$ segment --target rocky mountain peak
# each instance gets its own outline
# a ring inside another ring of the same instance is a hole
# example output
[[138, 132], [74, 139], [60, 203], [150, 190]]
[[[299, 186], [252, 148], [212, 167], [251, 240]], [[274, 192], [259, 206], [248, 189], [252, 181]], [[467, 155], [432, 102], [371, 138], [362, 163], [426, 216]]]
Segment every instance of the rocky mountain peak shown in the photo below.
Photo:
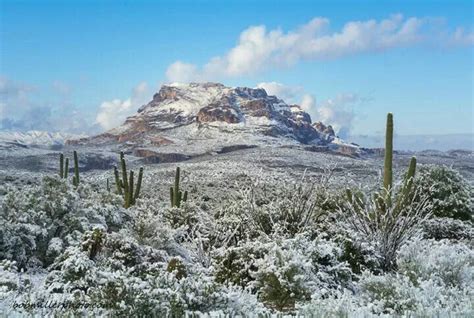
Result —
[[332, 127], [319, 122], [313, 124], [310, 115], [297, 105], [289, 105], [276, 96], [268, 95], [264, 89], [260, 88], [236, 87], [227, 87], [219, 83], [192, 83], [186, 84], [174, 83], [162, 86], [149, 103], [141, 107], [136, 114], [127, 118], [124, 124], [105, 133], [82, 141], [86, 143], [124, 143], [136, 147], [150, 146], [167, 147], [174, 144], [187, 143], [192, 140], [212, 140], [215, 145], [222, 143], [249, 142], [253, 140], [266, 143], [289, 143], [293, 142], [314, 145], [327, 145], [333, 142], [337, 138]]

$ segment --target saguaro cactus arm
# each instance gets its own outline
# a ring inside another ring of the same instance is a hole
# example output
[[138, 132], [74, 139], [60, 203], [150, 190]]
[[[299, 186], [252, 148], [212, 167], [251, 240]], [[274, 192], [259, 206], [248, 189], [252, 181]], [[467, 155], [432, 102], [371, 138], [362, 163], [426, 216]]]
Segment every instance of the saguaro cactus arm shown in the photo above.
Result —
[[414, 178], [416, 170], [416, 157], [412, 157], [410, 161], [409, 167], [406, 174], [403, 186], [399, 194], [398, 205], [400, 210], [411, 200], [412, 196], [412, 192], [414, 180]]

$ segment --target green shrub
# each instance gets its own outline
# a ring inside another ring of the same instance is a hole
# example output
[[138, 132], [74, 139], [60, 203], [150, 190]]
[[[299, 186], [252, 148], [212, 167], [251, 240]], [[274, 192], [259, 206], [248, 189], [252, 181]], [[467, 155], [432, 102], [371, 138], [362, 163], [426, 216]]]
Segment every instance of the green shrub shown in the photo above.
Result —
[[416, 184], [419, 188], [421, 193], [428, 193], [428, 199], [432, 206], [432, 212], [435, 217], [446, 217], [463, 220], [471, 220], [473, 216], [473, 200], [474, 194], [472, 186], [455, 170], [446, 166], [426, 165], [428, 166], [422, 166], [415, 179]]

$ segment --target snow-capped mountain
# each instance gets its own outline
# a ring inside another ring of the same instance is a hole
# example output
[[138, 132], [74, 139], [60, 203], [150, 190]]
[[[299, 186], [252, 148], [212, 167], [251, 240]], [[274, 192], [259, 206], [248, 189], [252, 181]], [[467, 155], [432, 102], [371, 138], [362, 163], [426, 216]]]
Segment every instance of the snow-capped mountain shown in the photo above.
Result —
[[65, 144], [66, 140], [70, 139], [85, 138], [85, 135], [78, 135], [66, 133], [58, 132], [53, 133], [49, 132], [41, 131], [13, 132], [15, 131], [0, 131], [0, 143], [7, 144], [14, 144], [26, 146], [56, 146]]
[[331, 126], [327, 126], [322, 123], [312, 123], [310, 115], [304, 111], [297, 105], [289, 105], [277, 97], [268, 95], [264, 89], [241, 87], [233, 88], [217, 83], [199, 83], [181, 84], [176, 83], [162, 86], [149, 103], [141, 107], [135, 115], [127, 118], [124, 124], [97, 136], [71, 141], [70, 144], [100, 145], [121, 143], [134, 148], [141, 147], [140, 151], [143, 155], [143, 147], [150, 151], [155, 148], [171, 150], [177, 147], [187, 146], [188, 152], [217, 151], [224, 146], [275, 144], [283, 145], [302, 144], [324, 146], [339, 148], [344, 147], [356, 151], [357, 147], [345, 143], [335, 136]]

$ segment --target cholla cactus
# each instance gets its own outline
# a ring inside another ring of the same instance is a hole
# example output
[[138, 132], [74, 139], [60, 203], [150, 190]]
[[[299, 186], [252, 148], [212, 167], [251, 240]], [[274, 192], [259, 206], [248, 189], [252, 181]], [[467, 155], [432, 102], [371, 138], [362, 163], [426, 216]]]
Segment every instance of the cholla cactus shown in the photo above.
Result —
[[86, 233], [84, 237], [84, 241], [82, 243], [82, 250], [88, 253], [88, 255], [90, 259], [94, 259], [96, 256], [100, 251], [101, 250], [104, 243], [105, 238], [105, 234], [103, 230], [98, 228], [96, 228], [91, 232]]

